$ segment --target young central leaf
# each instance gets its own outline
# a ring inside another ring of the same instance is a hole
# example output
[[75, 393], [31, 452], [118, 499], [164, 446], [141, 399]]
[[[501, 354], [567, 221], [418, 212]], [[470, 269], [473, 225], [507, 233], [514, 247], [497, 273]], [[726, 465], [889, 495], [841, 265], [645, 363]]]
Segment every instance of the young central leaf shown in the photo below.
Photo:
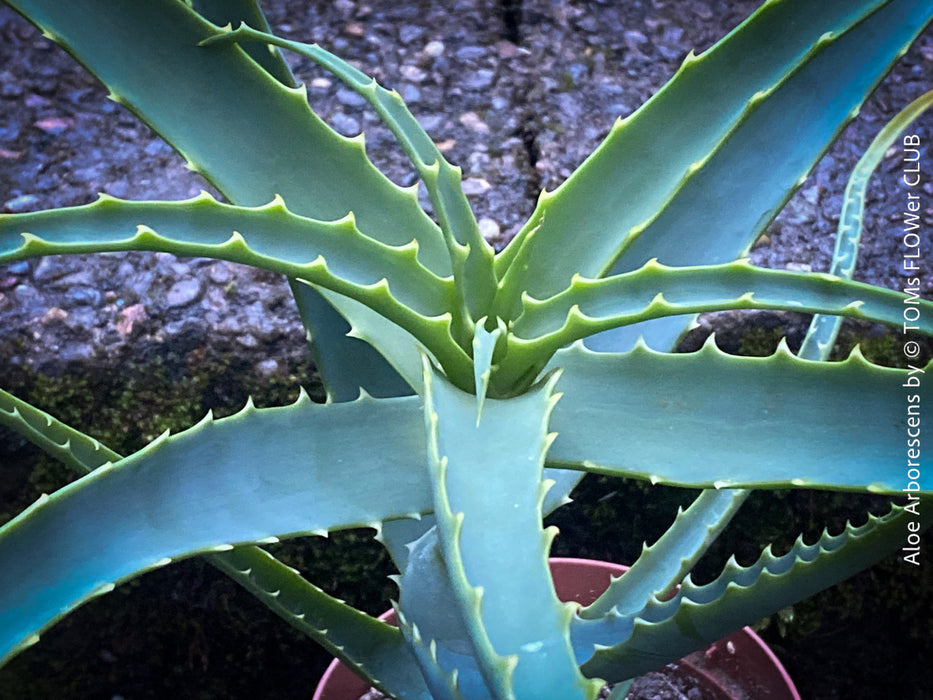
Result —
[[548, 571], [547, 554], [555, 531], [542, 529], [542, 502], [549, 483], [542, 480], [544, 457], [551, 438], [547, 431], [548, 418], [556, 399], [552, 390], [557, 375], [522, 396], [506, 400], [486, 399], [478, 421], [477, 397], [458, 390], [429, 368], [425, 378], [425, 403], [431, 477], [442, 552], [460, 612], [471, 637], [473, 653], [492, 698], [594, 698], [599, 685], [585, 679], [578, 670], [567, 635], [573, 611], [558, 601]]

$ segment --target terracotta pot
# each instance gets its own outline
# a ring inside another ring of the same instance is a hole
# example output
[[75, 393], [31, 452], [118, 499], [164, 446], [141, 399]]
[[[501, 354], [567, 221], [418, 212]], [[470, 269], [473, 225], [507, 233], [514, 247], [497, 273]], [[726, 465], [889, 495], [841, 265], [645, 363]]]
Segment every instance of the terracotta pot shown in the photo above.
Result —
[[[700, 679], [704, 685], [703, 700], [801, 700], [797, 690], [779, 660], [755, 632], [746, 627], [715, 643], [705, 650], [688, 655], [677, 665], [682, 672]], [[584, 605], [592, 603], [609, 585], [611, 576], [617, 576], [625, 572], [629, 567], [611, 563], [584, 559], [552, 558], [550, 564], [558, 597], [564, 601], [577, 601]], [[323, 675], [312, 700], [357, 700], [369, 690], [369, 684], [358, 677], [338, 660], [334, 660]], [[388, 611], [379, 618], [393, 623], [394, 611]]]

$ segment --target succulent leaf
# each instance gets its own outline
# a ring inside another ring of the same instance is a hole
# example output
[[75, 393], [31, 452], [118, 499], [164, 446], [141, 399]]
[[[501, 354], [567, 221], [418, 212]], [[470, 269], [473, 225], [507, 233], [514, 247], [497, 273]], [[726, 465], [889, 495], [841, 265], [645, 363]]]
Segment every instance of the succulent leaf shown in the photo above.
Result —
[[456, 670], [449, 673], [440, 665], [437, 655], [437, 644], [432, 640], [425, 640], [416, 625], [408, 621], [400, 610], [396, 607], [396, 615], [400, 629], [416, 658], [430, 692], [432, 700], [463, 700], [464, 696], [460, 692], [458, 673]]
[[204, 256], [253, 265], [312, 282], [371, 307], [422, 342], [454, 376], [463, 375], [472, 383], [472, 366], [468, 357], [450, 337], [450, 301], [454, 293], [450, 280], [437, 277], [417, 261], [418, 244], [394, 247], [369, 238], [358, 231], [352, 214], [336, 222], [321, 222], [293, 214], [279, 197], [265, 206], [252, 208], [221, 204], [205, 193], [195, 198], [179, 202], [133, 202], [102, 196], [90, 205], [24, 214], [0, 215], [0, 262], [51, 254], [135, 250], [159, 250], [183, 256]]
[[481, 418], [482, 407], [485, 400], [496, 354], [501, 341], [506, 341], [507, 331], [504, 324], [500, 319], [495, 329], [486, 330], [486, 319], [482, 318], [477, 324], [472, 345], [472, 354], [474, 366], [474, 388], [477, 399], [477, 424]]
[[661, 600], [676, 588], [730, 521], [749, 494], [747, 490], [737, 489], [704, 490], [686, 511], [679, 511], [673, 524], [653, 546], [644, 546], [642, 553], [625, 575], [615, 579], [606, 591], [596, 601], [579, 612], [580, 617], [591, 619], [597, 618], [613, 610], [622, 614], [638, 613], [654, 596]]
[[[327, 594], [307, 581], [297, 572], [257, 546], [241, 545], [228, 550], [204, 554], [205, 559], [249, 591], [291, 625], [321, 644], [381, 689], [405, 697], [421, 697], [423, 683], [398, 630], [375, 620]], [[77, 473], [87, 473], [108, 462], [117, 462], [121, 456], [85, 434], [66, 425], [0, 389], [0, 423], [17, 432], [48, 453], [58, 457]]]
[[459, 305], [466, 317], [455, 316], [461, 333], [472, 333], [471, 324], [489, 311], [496, 288], [492, 249], [481, 236], [476, 220], [460, 184], [461, 170], [451, 165], [407, 108], [397, 92], [386, 90], [371, 78], [333, 54], [318, 46], [287, 40], [242, 24], [237, 30], [206, 40], [205, 45], [232, 42], [242, 43], [259, 42], [288, 49], [309, 58], [328, 70], [359, 94], [371, 105], [397, 139], [424, 182], [448, 246]]
[[[874, 366], [855, 352], [844, 362], [822, 363], [798, 359], [782, 344], [774, 355], [765, 358], [728, 356], [709, 342], [697, 353], [662, 354], [641, 346], [622, 354], [596, 353], [577, 345], [556, 355], [551, 366], [563, 368], [561, 384], [564, 394], [551, 419], [552, 429], [559, 434], [548, 454], [548, 465], [650, 480], [654, 483], [706, 488], [773, 488], [804, 487], [900, 494], [903, 487], [903, 467], [890, 457], [901, 452], [908, 422], [903, 388], [911, 371]], [[932, 459], [928, 456], [921, 460], [928, 473]]]
[[[829, 272], [833, 275], [850, 280], [854, 272], [861, 235], [866, 191], [871, 175], [877, 168], [888, 149], [910, 124], [933, 105], [933, 90], [915, 100], [888, 122], [871, 143], [856, 165], [847, 183], [837, 230], [836, 244]], [[805, 359], [826, 359], [835, 342], [841, 322], [839, 317], [816, 314], [812, 320], [798, 355]]]
[[[903, 323], [904, 294], [832, 276], [757, 268], [744, 261], [700, 267], [670, 268], [651, 261], [638, 270], [597, 280], [575, 278], [570, 288], [546, 301], [523, 300], [523, 312], [513, 325], [514, 338], [510, 339], [508, 354], [500, 363], [504, 368], [496, 380], [506, 385], [526, 374], [528, 365], [542, 365], [558, 348], [601, 331], [653, 318], [720, 310], [765, 308], [835, 314], [899, 325]], [[933, 302], [919, 299], [917, 307], [926, 310], [920, 332], [933, 333]]]
[[[155, 0], [145, 3], [113, 4], [105, 0], [77, 0], [65, 4], [50, 0], [17, 0], [7, 3], [68, 51], [111, 90], [111, 97], [138, 115], [232, 202], [257, 207], [281, 195], [297, 215], [331, 222], [353, 212], [357, 226], [368, 236], [394, 247], [418, 240], [418, 258], [426, 267], [442, 277], [452, 273], [443, 234], [418, 203], [415, 188], [398, 188], [367, 160], [361, 139], [347, 139], [337, 134], [310, 109], [305, 91], [279, 82], [237, 46], [201, 47], [202, 40], [224, 33], [178, 0]], [[371, 336], [391, 335], [387, 323], [341, 296], [322, 290], [322, 294], [353, 327], [366, 325]], [[315, 319], [302, 319], [320, 331], [342, 326], [337, 314], [323, 309]], [[421, 383], [416, 344], [404, 343], [404, 351], [415, 350], [415, 373], [405, 379], [415, 388]], [[222, 8], [223, 18], [235, 19], [238, 5]], [[102, 40], [99, 17], [107, 17], [107, 36]], [[383, 346], [384, 356], [399, 346], [394, 339]], [[340, 351], [332, 348], [318, 348], [319, 354], [334, 355]], [[405, 363], [404, 357], [387, 357], [395, 367]]]
[[[219, 27], [244, 23], [265, 32], [272, 32], [268, 22], [259, 5], [258, 0], [191, 0], [191, 7], [206, 20]], [[287, 87], [296, 88], [297, 84], [291, 71], [279, 50], [255, 44], [250, 44], [243, 47], [244, 51], [273, 77]]]
[[[412, 389], [397, 374], [378, 351], [359, 339], [345, 337], [349, 327], [344, 317], [316, 291], [309, 285], [289, 278], [290, 287], [297, 303], [300, 317], [308, 335], [309, 348], [330, 400], [352, 400], [358, 397], [361, 388], [373, 396], [407, 395]], [[272, 31], [256, 0], [191, 0], [192, 9], [216, 26], [246, 24], [267, 31]], [[298, 86], [279, 49], [252, 43], [243, 47], [249, 56], [286, 87], [294, 88]]]
[[427, 700], [431, 698], [409, 646], [399, 630], [340, 601], [308, 582], [296, 571], [282, 564], [261, 548], [242, 546], [227, 552], [210, 555], [208, 560], [252, 593], [263, 603], [294, 627], [316, 641], [380, 690], [394, 697]]
[[[335, 402], [351, 401], [359, 397], [361, 389], [371, 396], [378, 397], [404, 396], [412, 393], [413, 388], [392, 366], [374, 345], [358, 337], [349, 336], [353, 328], [313, 286], [300, 280], [292, 279], [291, 288], [308, 337], [309, 348], [315, 367], [323, 382], [329, 400]], [[410, 337], [411, 352], [415, 352], [417, 341]], [[405, 352], [398, 352], [393, 357], [404, 356]]]
[[[654, 600], [635, 616], [628, 618], [632, 622], [628, 636], [605, 648], [594, 648], [593, 657], [582, 666], [585, 673], [613, 680], [630, 678], [679, 658], [710, 643], [732, 631], [814, 594], [858, 572], [902, 547], [908, 521], [916, 519], [916, 515], [899, 506], [893, 506], [891, 512], [881, 517], [870, 515], [867, 523], [858, 527], [848, 524], [841, 534], [833, 535], [826, 532], [815, 542], [808, 545], [800, 538], [786, 555], [776, 557], [768, 547], [754, 565], [743, 567], [731, 560], [717, 580], [705, 586], [697, 586], [688, 579], [672, 599], [665, 601]], [[591, 643], [597, 639], [592, 621], [587, 621], [586, 632]], [[594, 643], [602, 646], [608, 638]]]
[[[105, 465], [40, 501], [0, 528], [0, 658], [16, 651], [67, 612], [125, 579], [184, 556], [231, 549], [231, 544], [274, 540], [299, 533], [315, 534], [351, 526], [373, 526], [389, 518], [404, 517], [431, 510], [430, 487], [422, 467], [412, 464], [409, 454], [426, 454], [416, 398], [365, 400], [329, 406], [315, 405], [305, 395], [290, 407], [257, 410], [249, 406], [236, 416], [215, 421], [210, 418], [175, 436], [160, 438], [132, 456]], [[4, 422], [18, 422], [28, 412], [4, 396]], [[386, 432], [376, 442], [371, 438], [378, 425]], [[393, 477], [382, 484], [381, 476], [391, 471]]]
[[[419, 206], [414, 190], [398, 188], [369, 162], [360, 140], [341, 137], [310, 110], [304, 90], [284, 87], [236, 45], [201, 47], [201, 41], [224, 32], [202, 18], [183, 2], [167, 0], [115, 5], [107, 0], [76, 0], [65, 4], [51, 0], [12, 0], [9, 4], [65, 48], [111, 89], [112, 97], [138, 115], [234, 203], [258, 207], [280, 195], [298, 215], [325, 221], [339, 220], [352, 211], [357, 225], [366, 235], [394, 247], [418, 240], [420, 262], [440, 276], [450, 275], [450, 264], [441, 232]], [[106, 16], [108, 32], [103, 42], [99, 20]]]
[[[441, 551], [478, 666], [492, 698], [529, 697], [596, 698], [599, 687], [580, 676], [567, 634], [573, 608], [558, 601], [549, 573], [547, 555], [554, 532], [541, 529], [543, 499], [549, 485], [542, 481], [544, 458], [549, 441], [547, 422], [555, 401], [553, 387], [556, 376], [525, 395], [507, 400], [486, 399], [482, 417], [477, 421], [477, 398], [453, 387], [426, 365], [425, 420], [428, 432], [429, 463]], [[521, 566], [515, 567], [514, 552], [519, 551], [525, 556]], [[520, 606], [513, 605], [516, 600], [526, 601]], [[479, 480], [485, 488], [475, 488]]]
[[[547, 298], [566, 288], [574, 274], [594, 278], [636, 269], [652, 258], [677, 266], [728, 262], [745, 253], [887, 70], [928, 22], [933, 10], [930, 0], [861, 1], [837, 0], [816, 5], [805, 0], [770, 1], [714, 47], [698, 56], [690, 55], [673, 79], [638, 111], [617, 124], [597, 150], [555, 192], [543, 194], [530, 221], [496, 261], [501, 288], [495, 309], [505, 319], [520, 313], [520, 294], [525, 291], [537, 298]], [[685, 326], [680, 319], [658, 326], [648, 339], [652, 347], [669, 348]], [[619, 337], [619, 350], [630, 347], [646, 330], [641, 327]]]

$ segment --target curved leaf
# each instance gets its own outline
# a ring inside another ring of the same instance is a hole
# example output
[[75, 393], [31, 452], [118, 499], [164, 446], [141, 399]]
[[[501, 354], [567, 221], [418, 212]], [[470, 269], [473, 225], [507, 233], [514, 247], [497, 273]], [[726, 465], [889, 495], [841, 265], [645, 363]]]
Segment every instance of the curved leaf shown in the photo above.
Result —
[[136, 250], [160, 250], [183, 256], [213, 257], [251, 265], [312, 282], [367, 305], [408, 332], [428, 348], [455, 378], [461, 373], [472, 382], [472, 367], [468, 357], [450, 337], [450, 312], [453, 289], [449, 280], [437, 277], [418, 262], [416, 241], [401, 247], [388, 246], [359, 233], [352, 215], [336, 222], [322, 222], [294, 215], [279, 197], [263, 207], [251, 208], [222, 204], [203, 192], [199, 197], [179, 202], [132, 202], [104, 196], [89, 205], [35, 213], [0, 215], [0, 262], [52, 254]]
[[[915, 100], [895, 116], [877, 135], [856, 165], [847, 183], [838, 225], [835, 249], [829, 273], [847, 279], [851, 279], [855, 269], [859, 244], [861, 237], [865, 197], [869, 179], [880, 163], [886, 151], [912, 122], [933, 105], [933, 90]], [[816, 314], [812, 320], [798, 354], [804, 359], [824, 359], [835, 343], [841, 321], [839, 317]]]
[[[903, 323], [903, 306], [906, 296], [897, 292], [828, 275], [756, 268], [746, 261], [702, 267], [670, 268], [652, 261], [636, 271], [597, 280], [576, 278], [569, 289], [545, 301], [523, 300], [524, 311], [512, 327], [515, 335], [501, 364], [498, 382], [506, 387], [518, 377], [527, 376], [528, 366], [540, 366], [559, 348], [598, 332], [648, 319], [709, 311], [764, 308], [836, 314], [899, 325]], [[933, 334], [933, 302], [920, 300], [917, 307], [927, 311], [919, 325], [922, 332]]]
[[[542, 505], [548, 485], [542, 481], [544, 456], [548, 445], [547, 421], [554, 404], [553, 379], [521, 397], [505, 400], [487, 399], [479, 419], [477, 397], [457, 390], [427, 367], [425, 382], [425, 420], [428, 432], [428, 452], [438, 534], [447, 571], [474, 656], [492, 698], [525, 697], [595, 698], [601, 684], [587, 683], [579, 673], [568, 635], [572, 607], [558, 601], [549, 573], [547, 555], [555, 531], [542, 529]], [[515, 566], [515, 551], [524, 553], [521, 566]]]
[[[675, 660], [716, 640], [731, 632], [816, 593], [864, 569], [902, 546], [908, 522], [918, 520], [916, 514], [895, 505], [891, 513], [881, 517], [869, 516], [869, 521], [859, 528], [849, 524], [838, 536], [824, 532], [817, 542], [807, 545], [800, 538], [786, 555], [774, 556], [768, 548], [754, 565], [743, 567], [731, 560], [717, 580], [705, 586], [698, 586], [687, 580], [675, 597], [667, 601], [654, 600], [635, 616], [623, 618], [625, 625], [615, 623], [615, 644], [606, 648], [591, 647], [595, 653], [583, 666], [583, 672], [613, 681], [630, 678]], [[594, 634], [599, 626], [589, 622], [579, 628], [588, 635], [588, 643], [602, 646], [610, 641]], [[621, 641], [617, 633], [626, 625], [629, 631]]]
[[[204, 555], [206, 560], [252, 593], [264, 604], [294, 627], [339, 657], [378, 687], [401, 697], [422, 697], [425, 693], [424, 684], [399, 631], [372, 618], [327, 594], [307, 581], [297, 572], [258, 547], [243, 545]], [[77, 472], [86, 473], [108, 462], [115, 462], [122, 457], [88, 436], [66, 425], [0, 389], [0, 422], [20, 434], [45, 451], [56, 456]]]
[[649, 547], [645, 545], [641, 554], [625, 575], [613, 580], [608, 589], [591, 604], [577, 613], [583, 618], [594, 619], [613, 611], [623, 614], [637, 613], [655, 596], [662, 599], [676, 588], [730, 521], [749, 494], [747, 490], [733, 489], [718, 491], [709, 489], [703, 491], [685, 512], [679, 509], [674, 522], [655, 544]]
[[13, 0], [7, 3], [67, 50], [110, 89], [112, 98], [129, 108], [171, 144], [184, 158], [232, 201], [245, 206], [261, 206], [279, 194], [297, 214], [324, 221], [339, 220], [352, 211], [360, 230], [370, 237], [396, 247], [417, 239], [421, 263], [439, 275], [450, 275], [450, 264], [441, 232], [419, 206], [414, 190], [398, 188], [367, 160], [362, 140], [340, 137], [310, 109], [304, 89], [287, 89], [235, 45], [202, 48], [201, 41], [224, 33], [178, 0], [153, 0], [143, 3], [114, 3], [109, 0]]
[[35, 641], [41, 630], [89, 598], [108, 591], [120, 581], [178, 558], [198, 553], [229, 550], [233, 544], [356, 526], [375, 526], [389, 518], [410, 516], [431, 509], [429, 482], [422, 466], [412, 466], [412, 455], [427, 454], [417, 398], [360, 401], [321, 407], [304, 397], [290, 407], [258, 410], [249, 406], [238, 415], [213, 422], [210, 417], [180, 435], [161, 438], [128, 458], [104, 466], [53, 494], [43, 498], [0, 529], [0, 654], [3, 658]]
[[[922, 0], [810, 2], [806, 0], [768, 1], [744, 23], [703, 55], [688, 57], [675, 77], [638, 111], [616, 125], [598, 149], [555, 192], [543, 194], [532, 218], [496, 262], [502, 289], [495, 304], [498, 315], [512, 319], [519, 311], [519, 296], [524, 290], [541, 299], [566, 289], [574, 273], [593, 278], [636, 269], [654, 257], [667, 265], [715, 264], [735, 259], [750, 247], [881, 78], [933, 16], [933, 2]], [[669, 347], [684, 328], [682, 320], [673, 320], [651, 336], [651, 347]], [[630, 348], [645, 327], [623, 335]]]
[[[235, 25], [242, 22], [264, 31], [272, 31], [259, 5], [258, 0], [191, 0], [190, 4], [197, 13], [216, 26]], [[290, 69], [280, 51], [254, 45], [244, 47], [245, 52], [272, 76], [285, 86], [293, 88], [298, 86]]]
[[238, 29], [206, 41], [205, 45], [230, 42], [244, 43], [259, 42], [297, 52], [327, 69], [364, 98], [374, 109], [397, 139], [424, 182], [445, 238], [450, 255], [459, 304], [465, 314], [464, 319], [455, 314], [461, 334], [472, 334], [472, 322], [488, 313], [496, 288], [492, 248], [482, 237], [472, 211], [460, 184], [461, 171], [450, 164], [410, 112], [397, 92], [386, 90], [373, 79], [319, 46], [283, 39], [242, 24]]
[[259, 600], [300, 631], [316, 641], [346, 664], [368, 679], [372, 685], [394, 697], [430, 700], [430, 695], [410, 649], [399, 629], [374, 618], [334, 598], [308, 582], [296, 571], [282, 564], [261, 548], [241, 546], [230, 551], [209, 556], [209, 561], [256, 596]]

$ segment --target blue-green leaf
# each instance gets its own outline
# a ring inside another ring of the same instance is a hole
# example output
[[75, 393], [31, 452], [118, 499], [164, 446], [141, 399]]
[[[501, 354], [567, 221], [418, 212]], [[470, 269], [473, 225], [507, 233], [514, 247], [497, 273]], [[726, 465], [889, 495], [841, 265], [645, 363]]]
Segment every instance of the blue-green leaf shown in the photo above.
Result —
[[[913, 512], [895, 505], [890, 513], [881, 517], [869, 516], [869, 522], [859, 527], [848, 525], [838, 536], [825, 532], [815, 543], [806, 545], [801, 537], [786, 555], [776, 556], [767, 548], [755, 564], [743, 568], [732, 559], [717, 580], [700, 587], [688, 580], [674, 597], [668, 601], [653, 600], [636, 615], [598, 621], [582, 621], [577, 631], [591, 644], [592, 658], [583, 664], [584, 672], [614, 681], [630, 678], [673, 661], [718, 639], [733, 631], [816, 593], [864, 569], [902, 546], [908, 522], [918, 522], [915, 504]], [[608, 634], [604, 637], [597, 633], [601, 625]]]
[[[556, 355], [551, 365], [564, 369], [560, 387], [565, 393], [552, 415], [551, 426], [559, 435], [549, 451], [548, 466], [560, 466], [689, 487], [820, 488], [899, 494], [904, 486], [903, 465], [890, 457], [903, 452], [908, 420], [908, 394], [920, 397], [922, 389], [905, 390], [904, 384], [919, 382], [920, 373], [871, 365], [856, 352], [845, 362], [823, 363], [798, 359], [782, 344], [774, 356], [764, 358], [727, 356], [709, 342], [698, 353], [662, 354], [640, 346], [624, 354], [593, 353], [577, 345]], [[920, 460], [925, 475], [933, 468], [933, 458], [925, 454]], [[925, 477], [923, 490], [933, 487]]]
[[[377, 526], [381, 521], [431, 510], [430, 487], [423, 466], [412, 463], [411, 454], [426, 454], [417, 398], [360, 401], [321, 407], [304, 397], [291, 407], [257, 410], [249, 406], [238, 415], [216, 421], [208, 419], [176, 436], [160, 438], [136, 454], [101, 468], [39, 501], [0, 529], [0, 659], [35, 641], [44, 628], [91, 597], [111, 590], [116, 583], [185, 555], [229, 550], [234, 543], [274, 540], [281, 536], [318, 533], [351, 526]], [[4, 405], [1, 412], [14, 421], [19, 408]]]
[[[492, 698], [533, 697], [595, 698], [601, 684], [587, 683], [576, 666], [568, 632], [573, 608], [559, 602], [549, 575], [547, 556], [554, 531], [545, 531], [541, 524], [544, 495], [550, 485], [543, 481], [543, 462], [548, 443], [547, 421], [555, 401], [552, 391], [555, 378], [522, 396], [507, 400], [487, 399], [481, 417], [477, 422], [477, 398], [460, 391], [426, 368], [425, 420], [428, 431], [428, 453], [439, 539], [446, 568], [476, 662]], [[515, 566], [514, 552], [523, 552], [521, 566]]]

